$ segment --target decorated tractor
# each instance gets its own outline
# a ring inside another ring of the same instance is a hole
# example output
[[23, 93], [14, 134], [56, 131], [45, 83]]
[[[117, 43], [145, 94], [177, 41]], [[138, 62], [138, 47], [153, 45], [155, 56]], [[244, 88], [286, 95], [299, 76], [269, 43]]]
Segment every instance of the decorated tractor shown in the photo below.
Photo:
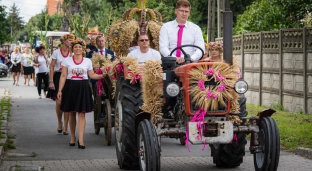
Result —
[[[149, 36], [152, 48], [158, 49], [158, 38], [161, 25], [161, 15], [154, 10], [146, 9], [143, 2], [138, 8], [129, 9], [124, 13], [123, 20], [113, 23], [109, 29], [109, 45], [117, 54], [117, 59], [113, 62], [102, 60], [102, 72], [107, 72], [111, 85], [110, 108], [114, 108], [114, 120], [116, 143], [116, 152], [119, 166], [123, 169], [160, 170], [161, 137], [165, 136], [178, 139], [188, 148], [189, 144], [197, 145], [202, 144], [205, 148], [208, 143], [214, 163], [219, 167], [227, 167], [231, 168], [239, 166], [242, 162], [245, 154], [246, 134], [251, 134], [250, 151], [254, 156], [255, 170], [263, 171], [270, 170], [277, 170], [279, 159], [279, 130], [274, 120], [270, 116], [276, 111], [269, 109], [259, 112], [257, 116], [247, 117], [246, 100], [244, 94], [248, 89], [247, 83], [241, 79], [238, 63], [232, 56], [232, 35], [225, 34], [228, 40], [224, 40], [224, 61], [220, 62], [200, 60], [192, 63], [189, 55], [182, 48], [190, 46], [204, 53], [201, 48], [193, 45], [185, 45], [177, 47], [167, 57], [163, 57], [161, 61], [153, 60], [148, 60], [143, 64], [139, 64], [135, 58], [125, 56], [129, 51], [130, 45], [135, 44], [136, 37], [143, 32]], [[170, 57], [178, 49], [182, 50], [186, 62], [183, 66], [176, 63], [176, 57]], [[226, 32], [231, 28], [231, 22], [224, 25]], [[228, 18], [229, 7], [224, 13], [224, 19]], [[137, 20], [133, 18], [135, 14], [139, 16]], [[169, 104], [173, 104], [170, 108]]]

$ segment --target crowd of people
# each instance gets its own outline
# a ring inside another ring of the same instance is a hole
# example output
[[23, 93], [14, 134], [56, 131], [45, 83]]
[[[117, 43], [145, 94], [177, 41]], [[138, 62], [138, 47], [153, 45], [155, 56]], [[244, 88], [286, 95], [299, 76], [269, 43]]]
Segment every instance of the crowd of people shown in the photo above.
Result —
[[[85, 114], [93, 111], [94, 107], [92, 96], [92, 90], [89, 84], [90, 81], [94, 90], [96, 81], [105, 77], [105, 73], [101, 74], [94, 73], [93, 67], [91, 62], [92, 54], [97, 53], [103, 56], [112, 55], [111, 61], [115, 59], [115, 54], [112, 50], [105, 48], [105, 44], [106, 40], [104, 35], [94, 35], [90, 37], [91, 43], [87, 45], [83, 39], [76, 37], [72, 34], [67, 34], [60, 37], [61, 43], [60, 48], [53, 51], [52, 55], [46, 55], [46, 48], [42, 45], [31, 50], [26, 47], [21, 53], [20, 47], [16, 46], [11, 54], [1, 57], [1, 61], [9, 67], [12, 73], [13, 79], [13, 85], [19, 86], [19, 78], [22, 71], [24, 75], [24, 85], [30, 86], [30, 80], [32, 79], [38, 90], [38, 98], [41, 99], [42, 88], [45, 97], [50, 98], [55, 101], [55, 110], [57, 118], [57, 132], [68, 136], [68, 123], [70, 130], [70, 137], [69, 146], [75, 146], [76, 140], [80, 149], [85, 149], [84, 137], [84, 133], [86, 125]], [[159, 51], [153, 49], [149, 47], [150, 43], [149, 36], [143, 33], [137, 37], [135, 46], [130, 47], [130, 53], [126, 56], [136, 58], [142, 63], [149, 59], [161, 60], [161, 56], [166, 57], [175, 47], [187, 44], [191, 44], [196, 45], [206, 52], [203, 57], [199, 49], [188, 47], [183, 50], [190, 55], [192, 63], [199, 60], [222, 61], [222, 55], [223, 48], [221, 44], [214, 42], [205, 44], [201, 29], [194, 23], [187, 21], [190, 14], [191, 6], [188, 0], [178, 0], [175, 10], [176, 19], [164, 24], [160, 31], [159, 45], [160, 49]], [[184, 54], [178, 49], [174, 55], [178, 64], [185, 63]], [[76, 125], [78, 128], [78, 139], [76, 139]], [[78, 113], [78, 124], [76, 118], [76, 113]]]

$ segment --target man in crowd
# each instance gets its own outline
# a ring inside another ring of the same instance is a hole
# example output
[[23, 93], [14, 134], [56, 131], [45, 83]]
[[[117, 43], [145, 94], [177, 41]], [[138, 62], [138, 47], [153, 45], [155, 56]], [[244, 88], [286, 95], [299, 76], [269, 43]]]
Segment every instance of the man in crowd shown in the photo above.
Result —
[[144, 63], [145, 61], [150, 59], [161, 60], [161, 56], [159, 52], [149, 47], [150, 44], [148, 36], [146, 34], [142, 34], [138, 36], [138, 46], [140, 47], [133, 50], [127, 55], [128, 57], [137, 58], [138, 63]]
[[[205, 43], [203, 37], [202, 32], [199, 26], [191, 22], [187, 21], [190, 15], [191, 5], [188, 0], [179, 0], [176, 4], [175, 12], [176, 16], [176, 19], [168, 22], [163, 25], [160, 31], [159, 44], [160, 49], [160, 53], [165, 57], [169, 55], [172, 50], [178, 46], [189, 44], [196, 45], [200, 47], [205, 52]], [[200, 50], [193, 47], [186, 47], [182, 49], [191, 56], [191, 61], [198, 61], [202, 56], [202, 54]], [[177, 57], [177, 63], [182, 65], [185, 61], [184, 56], [179, 49], [175, 51], [177, 52], [172, 55]]]
[[90, 43], [86, 45], [86, 50], [88, 54], [91, 50], [93, 50], [97, 48], [96, 45], [96, 35], [91, 35], [90, 39]]
[[104, 35], [102, 36], [97, 36], [96, 38], [96, 42], [97, 48], [92, 50], [88, 53], [87, 58], [92, 58], [93, 53], [98, 53], [103, 56], [108, 57], [109, 54], [111, 58], [110, 59], [112, 62], [114, 59], [114, 52], [112, 50], [108, 49], [105, 48], [105, 43], [106, 39], [105, 39]]

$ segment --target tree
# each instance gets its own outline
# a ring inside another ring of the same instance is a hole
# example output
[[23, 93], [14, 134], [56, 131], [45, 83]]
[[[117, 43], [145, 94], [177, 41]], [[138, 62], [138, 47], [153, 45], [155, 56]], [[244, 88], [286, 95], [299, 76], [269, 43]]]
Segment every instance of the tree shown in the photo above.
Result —
[[246, 11], [242, 14], [238, 16], [238, 19], [236, 25], [234, 29], [234, 34], [239, 34], [249, 32], [255, 32], [264, 31], [277, 30], [282, 28], [286, 28], [289, 24], [290, 22], [291, 21], [283, 17], [283, 12], [281, 8], [273, 2], [270, 0], [257, 0], [248, 7]]
[[305, 18], [306, 15], [310, 12], [312, 12], [312, 4], [311, 0], [273, 0], [274, 3], [279, 6], [282, 12], [283, 12], [282, 14], [284, 18], [291, 21], [291, 25], [290, 23], [289, 27], [295, 26], [299, 27], [303, 25], [302, 24], [301, 20]]
[[14, 2], [13, 5], [10, 7], [9, 12], [8, 20], [10, 24], [11, 28], [11, 36], [14, 37], [16, 37], [12, 35], [16, 35], [16, 33], [23, 29], [24, 25], [24, 23], [23, 19], [20, 15], [19, 9], [18, 8], [15, 4]]
[[90, 19], [89, 27], [93, 27], [98, 26], [100, 31], [106, 33], [106, 31], [111, 22], [112, 18], [113, 7], [112, 6], [107, 0], [83, 0], [81, 4], [82, 14], [83, 15], [90, 15], [91, 21]]
[[0, 5], [0, 29], [1, 27], [0, 32], [0, 45], [2, 45], [5, 41], [9, 41], [10, 39], [9, 35], [8, 37], [9, 29], [9, 23], [7, 19], [7, 13], [5, 11], [5, 6]]
[[303, 21], [308, 14], [312, 11], [312, 7], [311, 0], [257, 0], [250, 6], [247, 9], [243, 14], [238, 16], [237, 24], [234, 30], [234, 34], [239, 34], [249, 32], [256, 32], [263, 31], [278, 30], [282, 28], [294, 28], [303, 27], [304, 25]]
[[[62, 7], [64, 14], [68, 14], [73, 15], [77, 13], [79, 14], [77, 15], [81, 15], [81, 11], [82, 12], [80, 7], [81, 1], [82, 0], [64, 0], [64, 3], [63, 1]], [[62, 26], [60, 28], [61, 31], [69, 31], [69, 22], [67, 17], [65, 16], [67, 15], [63, 15], [62, 24]]]

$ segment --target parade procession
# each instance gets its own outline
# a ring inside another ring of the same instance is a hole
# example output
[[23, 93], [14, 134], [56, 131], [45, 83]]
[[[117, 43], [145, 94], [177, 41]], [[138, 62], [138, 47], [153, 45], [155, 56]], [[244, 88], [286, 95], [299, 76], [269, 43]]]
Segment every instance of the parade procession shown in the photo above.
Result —
[[[242, 69], [246, 63], [242, 62], [243, 56], [233, 54], [237, 45], [233, 38], [233, 24], [232, 1], [224, 0], [224, 9], [220, 13], [222, 17], [222, 38], [210, 39], [205, 38], [207, 32], [189, 18], [194, 9], [190, 0], [175, 0], [173, 9], [174, 19], [167, 21], [162, 14], [167, 12], [160, 8], [149, 8], [150, 0], [138, 0], [129, 2], [133, 6], [120, 12], [119, 18], [113, 15], [107, 21], [105, 29], [101, 26], [88, 27], [87, 23], [95, 22], [85, 16], [90, 14], [79, 12], [84, 17], [80, 18], [67, 12], [67, 5], [60, 6], [61, 1], [57, 1], [57, 9], [63, 7], [69, 29], [65, 31], [40, 31], [32, 32], [37, 35], [28, 45], [16, 44], [9, 56], [4, 59], [5, 75], [13, 84], [11, 103], [12, 111], [27, 109], [13, 109], [15, 105], [22, 106], [29, 99], [36, 107], [26, 104], [34, 116], [41, 113], [45, 115], [35, 124], [26, 119], [12, 119], [12, 124], [8, 124], [8, 133], [11, 127], [24, 122], [35, 127], [41, 127], [52, 132], [28, 130], [18, 126], [11, 131], [19, 136], [16, 131], [25, 129], [24, 140], [15, 141], [22, 145], [12, 157], [4, 158], [3, 170], [115, 170], [133, 170], [150, 171], [173, 170], [245, 170], [268, 171], [285, 170], [286, 159], [281, 160], [283, 153], [281, 148], [279, 122], [275, 120], [276, 109], [269, 107], [253, 110], [254, 115], [250, 115], [247, 106], [248, 88], [255, 89], [254, 82], [250, 87], [244, 76], [246, 71]], [[14, 162], [14, 157], [36, 150], [27, 145], [23, 152], [23, 144], [29, 144], [41, 142], [37, 147], [43, 157], [35, 164], [36, 153], [32, 152], [33, 158], [28, 158], [30, 164]], [[62, 167], [49, 167], [41, 162], [49, 160], [49, 155], [53, 156], [53, 163], [66, 160], [66, 164], [62, 163]], [[85, 167], [86, 159], [99, 164], [96, 169]], [[45, 153], [44, 148], [49, 149], [51, 144], [57, 145], [60, 149], [51, 146], [52, 151]], [[84, 163], [78, 167], [73, 167], [71, 162]], [[311, 161], [307, 160], [307, 167], [312, 166]], [[23, 88], [36, 87], [34, 91]], [[21, 82], [22, 75], [24, 75], [24, 86]], [[26, 96], [24, 103], [18, 102]], [[45, 22], [47, 28], [52, 23]], [[29, 97], [31, 91], [34, 98]], [[1, 106], [1, 111], [7, 108]], [[42, 120], [49, 120], [49, 124]], [[8, 152], [7, 156], [13, 155]], [[103, 157], [103, 161], [98, 159]]]

